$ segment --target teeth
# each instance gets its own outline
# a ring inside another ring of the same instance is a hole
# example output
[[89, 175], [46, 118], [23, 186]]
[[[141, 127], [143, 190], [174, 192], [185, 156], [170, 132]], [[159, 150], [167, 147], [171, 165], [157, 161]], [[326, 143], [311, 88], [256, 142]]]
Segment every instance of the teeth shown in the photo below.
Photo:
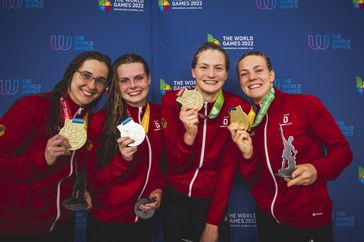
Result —
[[260, 84], [254, 84], [249, 86], [250, 89], [257, 88], [261, 86]]
[[204, 82], [208, 84], [215, 84], [218, 82], [215, 80], [205, 80]]
[[82, 90], [83, 94], [87, 96], [90, 96], [94, 94], [85, 90]]
[[134, 96], [139, 94], [141, 92], [139, 91], [135, 91], [137, 92], [131, 92], [127, 94], [130, 96]]

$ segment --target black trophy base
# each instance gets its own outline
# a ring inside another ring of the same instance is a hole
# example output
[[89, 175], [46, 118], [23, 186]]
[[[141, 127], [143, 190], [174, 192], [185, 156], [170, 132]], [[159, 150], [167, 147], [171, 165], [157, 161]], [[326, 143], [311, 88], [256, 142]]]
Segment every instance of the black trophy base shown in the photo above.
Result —
[[278, 174], [275, 174], [278, 176], [284, 178], [292, 178], [292, 174], [295, 169], [294, 167], [293, 169], [287, 168], [282, 168], [278, 170]]
[[65, 199], [62, 204], [64, 208], [65, 208], [72, 211], [83, 211], [87, 209], [88, 205], [84, 200], [84, 202], [76, 201], [73, 199]]

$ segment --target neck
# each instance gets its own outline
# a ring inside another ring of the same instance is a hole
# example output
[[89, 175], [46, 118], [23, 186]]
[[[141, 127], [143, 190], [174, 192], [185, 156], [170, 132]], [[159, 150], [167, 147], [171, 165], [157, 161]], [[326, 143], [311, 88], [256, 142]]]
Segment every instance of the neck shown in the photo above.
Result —
[[261, 106], [266, 98], [270, 93], [270, 92], [273, 87], [271, 87], [266, 93], [263, 97], [260, 97], [252, 99], [252, 100], [254, 103], [255, 104]]
[[70, 93], [69, 91], [67, 94], [63, 96], [66, 100], [67, 99], [71, 100], [74, 104], [80, 106], [78, 107], [82, 107], [86, 106], [81, 104], [76, 100], [75, 99]]
[[136, 103], [134, 103], [126, 102], [126, 104], [132, 107], [139, 108], [137, 107], [142, 107], [146, 106], [146, 102], [147, 103], [145, 99], [144, 101]]
[[258, 106], [259, 106], [263, 103], [264, 99], [264, 98], [260, 99], [252, 99], [253, 103]]
[[210, 103], [211, 103], [215, 102], [219, 95], [220, 91], [220, 90], [216, 93], [205, 93], [200, 91], [200, 92], [202, 96], [204, 101]]

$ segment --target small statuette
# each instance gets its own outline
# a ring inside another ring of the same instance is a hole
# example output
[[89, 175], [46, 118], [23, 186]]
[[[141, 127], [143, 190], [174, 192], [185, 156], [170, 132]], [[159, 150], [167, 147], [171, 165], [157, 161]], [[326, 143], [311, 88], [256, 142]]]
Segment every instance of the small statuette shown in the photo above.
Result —
[[289, 136], [287, 140], [285, 137], [283, 131], [282, 126], [280, 126], [280, 130], [281, 138], [283, 143], [282, 160], [282, 165], [281, 169], [278, 170], [278, 174], [277, 175], [281, 177], [286, 177], [291, 178], [291, 176], [293, 172], [296, 168], [296, 156], [298, 152], [295, 148], [293, 144], [294, 138], [293, 136]]

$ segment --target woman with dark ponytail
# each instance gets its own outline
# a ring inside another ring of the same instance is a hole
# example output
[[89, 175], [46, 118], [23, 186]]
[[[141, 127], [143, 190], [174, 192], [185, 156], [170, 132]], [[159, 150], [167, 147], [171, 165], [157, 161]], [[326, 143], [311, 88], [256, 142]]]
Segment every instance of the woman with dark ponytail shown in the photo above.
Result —
[[[77, 151], [70, 139], [58, 133], [68, 121], [78, 119], [81, 124], [80, 130], [84, 133], [83, 140], [86, 141], [86, 134], [83, 129], [87, 129], [91, 114], [90, 109], [97, 101], [107, 86], [111, 62], [109, 56], [93, 51], [86, 51], [76, 56], [68, 66], [62, 79], [50, 93], [32, 95], [20, 99], [6, 112], [0, 120], [1, 131], [0, 137], [0, 242], [24, 242], [28, 241], [47, 242], [60, 242], [73, 241], [74, 233], [74, 213], [62, 207], [62, 202], [70, 197], [77, 174], [85, 165], [88, 159], [83, 143], [78, 144]], [[89, 196], [85, 193], [91, 207]]]

